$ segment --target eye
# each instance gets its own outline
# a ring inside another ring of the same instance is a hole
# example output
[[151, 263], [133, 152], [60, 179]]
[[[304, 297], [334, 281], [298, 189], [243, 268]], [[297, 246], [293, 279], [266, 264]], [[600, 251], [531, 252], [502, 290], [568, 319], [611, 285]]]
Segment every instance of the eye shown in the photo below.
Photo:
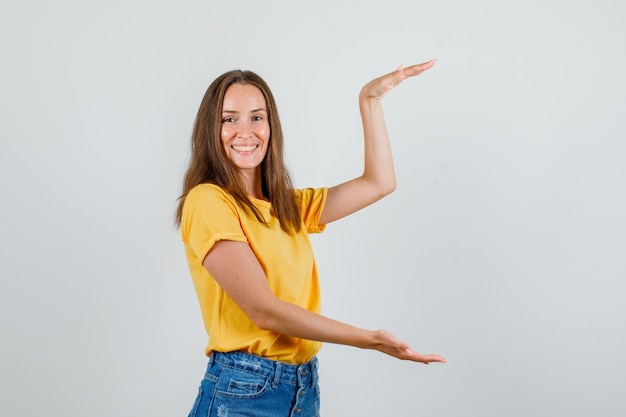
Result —
[[263, 116], [259, 115], [256, 115], [252, 117], [252, 120], [255, 121], [261, 121], [263, 120]]
[[233, 123], [235, 122], [235, 118], [231, 116], [229, 116], [222, 119], [222, 123]]

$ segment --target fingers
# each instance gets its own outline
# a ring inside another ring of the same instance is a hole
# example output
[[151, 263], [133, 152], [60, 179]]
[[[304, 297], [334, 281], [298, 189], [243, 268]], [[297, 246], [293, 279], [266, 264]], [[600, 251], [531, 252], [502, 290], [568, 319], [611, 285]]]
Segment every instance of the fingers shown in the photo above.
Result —
[[367, 97], [376, 99], [380, 99], [386, 95], [390, 91], [396, 87], [407, 78], [418, 75], [429, 69], [436, 63], [436, 59], [432, 59], [423, 63], [405, 67], [401, 65], [393, 72], [387, 74], [373, 80], [364, 86], [362, 91], [363, 97]]
[[432, 60], [407, 67], [400, 65], [396, 70], [371, 81], [364, 86], [361, 92], [363, 98], [368, 98], [381, 99], [390, 91], [397, 87], [401, 82], [410, 77], [414, 77], [431, 68], [435, 65], [436, 59], [430, 59]]
[[443, 356], [436, 354], [421, 354], [418, 352], [414, 352], [409, 349], [406, 350], [408, 356], [407, 360], [410, 360], [421, 363], [426, 364], [433, 362], [445, 363], [447, 360]]
[[379, 340], [379, 343], [376, 349], [384, 353], [402, 360], [407, 360], [427, 364], [431, 362], [438, 362], [442, 363], [447, 361], [443, 356], [436, 354], [423, 354], [413, 351], [408, 344], [400, 340], [391, 333], [383, 329], [376, 331], [377, 336]]
[[413, 351], [407, 344], [402, 343], [401, 348], [402, 353], [398, 358], [411, 361], [418, 362], [425, 364], [429, 364], [431, 362], [438, 362], [442, 363], [447, 361], [443, 356], [436, 354], [422, 354], [418, 352]]
[[399, 77], [400, 80], [403, 80], [409, 77], [418, 75], [431, 68], [435, 65], [437, 59], [432, 59], [423, 63], [410, 66], [405, 68], [401, 64], [395, 72], [396, 77]]
[[423, 363], [426, 364], [433, 362], [444, 363], [448, 361], [443, 357], [439, 355], [435, 354], [429, 354], [427, 355], [423, 355]]

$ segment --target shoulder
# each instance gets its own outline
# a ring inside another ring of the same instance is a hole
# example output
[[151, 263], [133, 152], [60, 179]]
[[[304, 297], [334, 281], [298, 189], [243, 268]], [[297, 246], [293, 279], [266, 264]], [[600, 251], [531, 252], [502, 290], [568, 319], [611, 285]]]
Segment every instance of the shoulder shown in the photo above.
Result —
[[229, 211], [236, 211], [236, 201], [228, 191], [216, 185], [207, 183], [205, 184], [200, 184], [191, 189], [185, 197], [185, 200], [183, 204], [183, 216], [187, 213], [197, 210], [204, 210], [208, 208], [215, 209], [221, 207], [228, 208]]
[[185, 198], [185, 203], [189, 202], [193, 202], [211, 200], [225, 200], [234, 201], [233, 197], [231, 196], [229, 192], [222, 188], [214, 184], [204, 183], [196, 186], [189, 191]]

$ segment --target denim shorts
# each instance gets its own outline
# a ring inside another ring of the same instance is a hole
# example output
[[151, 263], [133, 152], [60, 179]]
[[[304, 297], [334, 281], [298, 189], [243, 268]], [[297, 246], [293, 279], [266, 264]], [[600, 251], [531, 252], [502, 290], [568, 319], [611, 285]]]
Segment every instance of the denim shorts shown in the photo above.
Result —
[[242, 416], [269, 417], [289, 417], [294, 416], [319, 417], [320, 400], [318, 382], [318, 362], [316, 357], [301, 366], [267, 359], [243, 352], [213, 352], [210, 356], [206, 372], [189, 417], [238, 417]]

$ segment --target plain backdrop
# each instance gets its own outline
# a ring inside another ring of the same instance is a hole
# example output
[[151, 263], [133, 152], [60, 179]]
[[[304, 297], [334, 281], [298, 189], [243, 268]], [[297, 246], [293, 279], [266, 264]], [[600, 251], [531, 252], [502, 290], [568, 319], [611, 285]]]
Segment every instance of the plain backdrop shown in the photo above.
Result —
[[189, 152], [191, 127], [202, 96], [213, 78], [234, 68], [253, 70], [266, 79], [276, 96], [286, 136], [286, 157], [296, 186], [331, 186], [361, 174], [362, 142], [357, 96], [364, 83], [395, 68], [438, 58], [435, 68], [403, 84], [383, 100], [395, 158], [399, 189], [389, 197], [312, 237], [321, 275], [325, 314], [366, 328], [388, 328], [421, 352], [445, 354], [449, 363], [426, 366], [398, 361], [376, 352], [326, 344], [320, 353], [323, 416], [626, 416], [626, 5], [618, 0], [467, 1], [198, 1], [194, 0], [4, 1], [0, 5], [0, 330], [0, 416], [187, 416], [204, 370], [206, 337], [173, 214]]

